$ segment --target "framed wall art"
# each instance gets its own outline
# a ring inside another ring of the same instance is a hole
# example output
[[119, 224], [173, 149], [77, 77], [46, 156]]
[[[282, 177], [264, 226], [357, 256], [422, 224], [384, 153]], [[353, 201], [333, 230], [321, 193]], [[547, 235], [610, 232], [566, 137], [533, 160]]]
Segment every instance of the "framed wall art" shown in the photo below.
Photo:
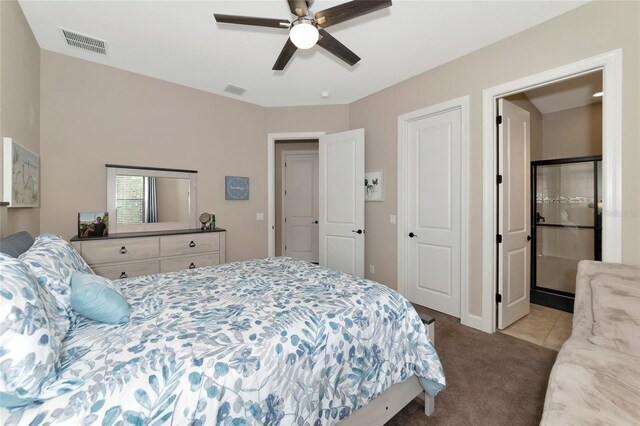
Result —
[[365, 201], [384, 201], [384, 194], [383, 171], [379, 170], [380, 171], [375, 171], [365, 172]]
[[249, 200], [249, 177], [229, 176], [225, 176], [225, 200]]
[[3, 138], [3, 201], [10, 203], [9, 208], [26, 207], [38, 207], [40, 199], [39, 176], [40, 161], [39, 156], [20, 144], [7, 137]]

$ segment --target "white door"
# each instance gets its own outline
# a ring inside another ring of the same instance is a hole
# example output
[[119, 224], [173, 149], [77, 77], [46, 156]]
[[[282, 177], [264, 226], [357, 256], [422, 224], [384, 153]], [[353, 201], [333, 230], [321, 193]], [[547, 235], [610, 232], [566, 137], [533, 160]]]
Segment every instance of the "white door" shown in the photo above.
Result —
[[289, 154], [285, 152], [283, 156], [284, 175], [283, 184], [283, 234], [284, 256], [294, 257], [311, 262], [318, 262], [319, 253], [318, 230], [318, 153], [304, 154]]
[[320, 195], [319, 222], [319, 261], [320, 265], [360, 277], [364, 277], [364, 240], [365, 236], [364, 193], [364, 128], [330, 135], [319, 137], [319, 189]]
[[498, 231], [502, 238], [502, 242], [499, 246], [498, 293], [501, 300], [498, 306], [498, 328], [503, 329], [529, 313], [530, 299], [530, 213], [529, 209], [530, 199], [530, 131], [529, 112], [501, 98], [498, 105], [498, 114], [503, 118], [498, 128], [498, 162], [499, 172], [502, 176], [502, 182], [499, 186]]
[[407, 230], [407, 260], [406, 285], [408, 300], [453, 316], [460, 317], [461, 247], [461, 207], [462, 189], [461, 175], [462, 171], [461, 156], [462, 143], [461, 120], [460, 108], [418, 118], [408, 123], [407, 142], [407, 195], [408, 199]]

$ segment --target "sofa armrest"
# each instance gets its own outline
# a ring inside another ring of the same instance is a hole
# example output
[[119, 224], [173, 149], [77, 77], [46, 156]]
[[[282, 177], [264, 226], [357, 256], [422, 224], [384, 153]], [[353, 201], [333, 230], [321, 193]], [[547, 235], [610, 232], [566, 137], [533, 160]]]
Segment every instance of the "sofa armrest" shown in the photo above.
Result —
[[640, 268], [622, 264], [583, 260], [578, 265], [576, 284], [576, 294], [574, 307], [573, 328], [571, 337], [577, 337], [586, 338], [592, 334], [593, 320], [591, 281], [596, 277], [601, 275], [617, 277], [629, 280], [640, 280]]

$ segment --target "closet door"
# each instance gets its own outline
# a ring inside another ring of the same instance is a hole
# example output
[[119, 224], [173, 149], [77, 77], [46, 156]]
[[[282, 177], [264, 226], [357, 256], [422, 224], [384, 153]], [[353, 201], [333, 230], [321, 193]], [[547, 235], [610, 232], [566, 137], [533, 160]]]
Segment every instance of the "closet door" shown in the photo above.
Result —
[[462, 144], [461, 112], [459, 108], [417, 118], [408, 124], [407, 153], [407, 211], [407, 258], [406, 287], [409, 300], [416, 303], [456, 317], [460, 316], [461, 250], [461, 148]]

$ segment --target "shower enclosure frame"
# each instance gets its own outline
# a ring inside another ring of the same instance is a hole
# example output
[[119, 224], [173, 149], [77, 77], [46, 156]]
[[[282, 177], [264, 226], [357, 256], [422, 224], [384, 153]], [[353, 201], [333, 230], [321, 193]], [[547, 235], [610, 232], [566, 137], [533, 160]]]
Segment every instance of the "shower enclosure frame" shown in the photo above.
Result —
[[[598, 214], [598, 205], [601, 194], [599, 190], [598, 163], [602, 164], [602, 155], [531, 161], [531, 177], [530, 181], [531, 189], [531, 247], [530, 254], [531, 258], [530, 267], [530, 299], [531, 303], [547, 306], [569, 312], [573, 312], [575, 295], [574, 293], [538, 286], [537, 277], [537, 226], [546, 227], [588, 229], [592, 229], [594, 233], [594, 248], [593, 255], [594, 260], [602, 260], [602, 216]], [[583, 163], [593, 163], [594, 191], [593, 226], [581, 225], [570, 225], [537, 223], [537, 168], [541, 166]]]

